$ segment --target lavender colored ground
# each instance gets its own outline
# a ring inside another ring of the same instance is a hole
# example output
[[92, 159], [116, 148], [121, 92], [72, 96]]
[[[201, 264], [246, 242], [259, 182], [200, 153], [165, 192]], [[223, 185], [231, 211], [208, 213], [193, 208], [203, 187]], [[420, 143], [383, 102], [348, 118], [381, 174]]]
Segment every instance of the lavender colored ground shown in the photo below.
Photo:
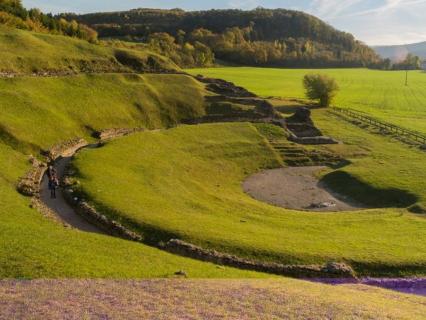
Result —
[[334, 285], [355, 284], [359, 284], [378, 287], [395, 291], [423, 296], [426, 296], [426, 278], [365, 278], [358, 281], [353, 279], [315, 279], [310, 281], [326, 284]]
[[426, 298], [413, 295], [408, 295], [363, 285], [352, 285], [332, 286], [290, 279], [252, 280], [175, 280], [116, 281], [112, 280], [46, 280], [26, 281], [10, 280], [0, 281], [0, 319], [152, 319], [237, 319], [242, 320], [251, 319], [424, 319], [426, 312]]

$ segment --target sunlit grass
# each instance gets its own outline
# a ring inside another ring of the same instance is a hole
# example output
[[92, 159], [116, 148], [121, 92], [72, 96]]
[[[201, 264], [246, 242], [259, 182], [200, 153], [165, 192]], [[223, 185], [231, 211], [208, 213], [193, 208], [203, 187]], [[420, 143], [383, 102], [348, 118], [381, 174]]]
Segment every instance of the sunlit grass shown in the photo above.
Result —
[[[331, 260], [349, 262], [362, 274], [425, 274], [425, 242], [422, 236], [426, 223], [423, 217], [412, 215], [405, 209], [378, 209], [355, 212], [326, 214], [291, 211], [271, 206], [252, 199], [242, 191], [241, 183], [246, 176], [265, 168], [279, 166], [276, 156], [251, 124], [215, 124], [191, 127], [185, 126], [162, 132], [144, 133], [115, 141], [98, 150], [88, 150], [79, 154], [75, 162], [84, 190], [101, 209], [142, 232], [155, 232], [160, 237], [178, 237], [193, 243], [250, 258], [285, 263], [323, 263]], [[414, 201], [425, 200], [424, 153], [366, 132], [319, 111], [315, 116], [322, 129], [347, 143], [333, 148], [354, 163], [344, 170], [361, 182], [372, 187], [374, 192], [368, 196], [369, 200], [376, 196], [378, 207], [390, 202], [382, 190], [399, 188], [413, 195]], [[349, 193], [355, 191], [346, 189], [343, 180], [342, 191]]]
[[211, 77], [222, 78], [237, 83], [262, 96], [269, 96], [305, 98], [302, 82], [303, 76], [308, 73], [325, 73], [335, 78], [341, 87], [334, 104], [340, 107], [347, 107], [366, 112], [383, 120], [412, 129], [426, 133], [426, 73], [419, 71], [409, 71], [409, 85], [405, 87], [405, 71], [381, 71], [362, 69], [277, 69], [243, 67], [241, 68], [224, 68], [194, 69], [186, 70], [192, 74], [201, 74]]

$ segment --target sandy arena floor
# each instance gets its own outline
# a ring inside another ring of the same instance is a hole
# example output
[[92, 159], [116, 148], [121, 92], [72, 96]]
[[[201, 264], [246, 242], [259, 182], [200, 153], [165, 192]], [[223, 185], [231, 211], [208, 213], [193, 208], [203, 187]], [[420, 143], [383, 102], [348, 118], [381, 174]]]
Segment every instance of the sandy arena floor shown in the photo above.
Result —
[[329, 191], [322, 185], [315, 176], [315, 173], [325, 168], [323, 167], [291, 167], [269, 170], [250, 176], [243, 184], [244, 191], [257, 200], [288, 209], [330, 212], [357, 210], [363, 208], [361, 205], [354, 203], [343, 197]]

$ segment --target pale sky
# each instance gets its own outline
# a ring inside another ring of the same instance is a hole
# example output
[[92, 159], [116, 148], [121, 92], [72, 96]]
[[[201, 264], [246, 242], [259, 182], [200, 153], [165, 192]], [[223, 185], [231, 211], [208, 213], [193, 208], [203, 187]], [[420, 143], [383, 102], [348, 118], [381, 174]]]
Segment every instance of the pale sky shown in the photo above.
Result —
[[85, 13], [92, 12], [125, 10], [137, 8], [181, 8], [186, 10], [223, 9], [229, 8], [250, 9], [260, 6], [267, 8], [282, 8], [300, 10], [310, 13], [329, 23], [338, 29], [352, 33], [356, 38], [365, 42], [370, 45], [397, 44], [402, 44], [426, 41], [426, 0], [216, 0], [212, 1], [208, 0], [111, 0], [22, 0], [26, 7], [37, 7], [46, 12], [66, 12]]

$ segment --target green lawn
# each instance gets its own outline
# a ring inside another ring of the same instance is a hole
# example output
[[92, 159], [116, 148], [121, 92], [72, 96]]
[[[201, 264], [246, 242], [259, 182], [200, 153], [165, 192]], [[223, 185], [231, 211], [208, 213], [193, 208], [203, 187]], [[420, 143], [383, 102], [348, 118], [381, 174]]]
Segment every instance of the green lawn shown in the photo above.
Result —
[[[242, 191], [241, 183], [246, 176], [259, 170], [279, 166], [276, 155], [267, 144], [265, 139], [252, 124], [216, 124], [196, 126], [184, 126], [167, 131], [143, 133], [115, 141], [100, 149], [83, 151], [73, 163], [78, 169], [84, 192], [104, 211], [130, 226], [143, 232], [157, 241], [173, 237], [178, 237], [195, 244], [255, 259], [297, 264], [321, 263], [332, 260], [350, 262], [360, 274], [380, 275], [426, 274], [426, 240], [423, 235], [426, 225], [425, 217], [411, 214], [405, 209], [378, 209], [355, 212], [327, 214], [291, 211], [271, 206], [252, 199]], [[388, 190], [401, 189], [396, 194], [406, 196], [413, 201], [426, 201], [426, 174], [424, 170], [424, 153], [377, 135], [371, 134], [328, 115], [323, 111], [317, 111], [315, 117], [323, 130], [346, 143], [331, 148], [354, 162], [339, 173], [324, 176], [332, 183], [339, 179], [342, 191], [356, 198], [359, 188], [342, 188], [347, 183], [355, 182], [369, 187], [366, 202], [375, 200], [381, 208], [387, 204]]]
[[409, 86], [405, 87], [405, 71], [379, 71], [363, 69], [332, 69], [314, 70], [292, 69], [275, 69], [242, 67], [240, 68], [226, 68], [192, 69], [186, 71], [192, 74], [202, 74], [206, 76], [226, 79], [244, 87], [262, 96], [268, 96], [304, 98], [304, 90], [302, 84], [302, 79], [305, 74], [312, 73], [324, 73], [336, 78], [341, 89], [334, 104], [340, 107], [347, 107], [366, 112], [383, 120], [426, 133], [426, 73], [419, 71], [410, 71], [409, 76]]

